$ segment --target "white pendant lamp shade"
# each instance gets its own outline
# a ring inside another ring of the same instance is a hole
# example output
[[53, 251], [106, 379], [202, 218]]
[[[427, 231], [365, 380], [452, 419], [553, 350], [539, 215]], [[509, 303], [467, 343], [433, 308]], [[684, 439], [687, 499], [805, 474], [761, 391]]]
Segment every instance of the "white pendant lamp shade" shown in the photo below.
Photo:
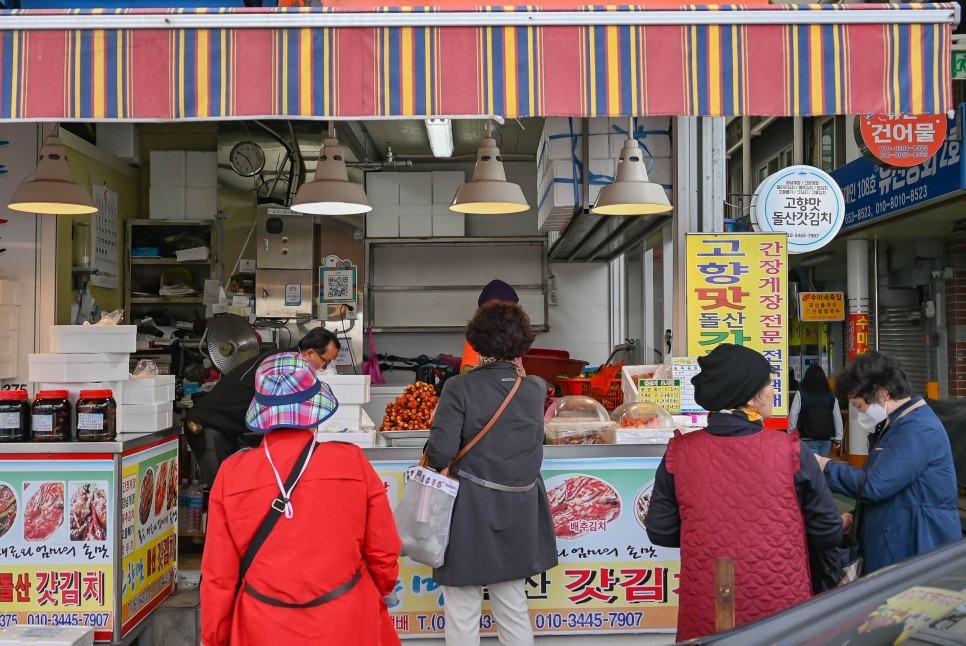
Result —
[[505, 172], [499, 150], [494, 139], [487, 134], [479, 148], [472, 181], [461, 185], [457, 190], [449, 210], [470, 214], [507, 214], [523, 212], [530, 208], [519, 185], [506, 181]]
[[313, 181], [305, 183], [299, 188], [290, 208], [294, 211], [307, 214], [334, 215], [359, 214], [369, 212], [372, 208], [362, 186], [349, 181], [341, 147], [335, 138], [330, 137], [324, 139], [318, 163]]
[[671, 213], [672, 208], [664, 188], [660, 185], [649, 181], [644, 161], [637, 141], [629, 137], [625, 142], [618, 162], [615, 182], [601, 188], [596, 205], [591, 209], [591, 213], [602, 215], [650, 215]]
[[91, 214], [99, 210], [94, 205], [91, 193], [89, 189], [72, 181], [63, 143], [55, 133], [46, 138], [36, 170], [17, 188], [8, 207], [13, 210], [31, 213], [69, 215]]

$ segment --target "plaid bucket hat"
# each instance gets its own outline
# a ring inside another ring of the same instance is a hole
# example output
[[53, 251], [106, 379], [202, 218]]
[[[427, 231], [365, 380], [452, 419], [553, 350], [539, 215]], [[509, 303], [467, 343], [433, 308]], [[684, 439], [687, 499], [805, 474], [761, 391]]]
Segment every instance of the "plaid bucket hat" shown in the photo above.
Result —
[[255, 374], [256, 393], [248, 409], [245, 420], [247, 428], [254, 432], [265, 433], [275, 429], [313, 429], [332, 416], [338, 408], [338, 402], [329, 386], [317, 380], [313, 365], [296, 353], [282, 353], [271, 356], [261, 363]]

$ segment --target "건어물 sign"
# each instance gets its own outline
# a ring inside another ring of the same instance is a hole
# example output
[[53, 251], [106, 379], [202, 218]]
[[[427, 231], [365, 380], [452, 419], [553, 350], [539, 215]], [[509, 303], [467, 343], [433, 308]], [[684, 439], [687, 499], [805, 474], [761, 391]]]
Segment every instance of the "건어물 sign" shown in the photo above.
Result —
[[946, 138], [947, 130], [947, 115], [871, 115], [865, 114], [856, 119], [855, 131], [856, 141], [865, 156], [876, 165], [908, 168], [925, 162], [938, 152]]

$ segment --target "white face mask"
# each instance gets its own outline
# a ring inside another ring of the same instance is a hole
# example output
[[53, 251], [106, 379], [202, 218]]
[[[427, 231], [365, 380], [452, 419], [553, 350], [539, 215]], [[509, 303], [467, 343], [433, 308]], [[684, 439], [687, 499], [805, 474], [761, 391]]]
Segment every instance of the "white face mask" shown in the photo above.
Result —
[[877, 425], [887, 419], [888, 415], [884, 407], [880, 404], [876, 402], [869, 405], [865, 412], [859, 412], [856, 420], [860, 427], [867, 432], [873, 432]]

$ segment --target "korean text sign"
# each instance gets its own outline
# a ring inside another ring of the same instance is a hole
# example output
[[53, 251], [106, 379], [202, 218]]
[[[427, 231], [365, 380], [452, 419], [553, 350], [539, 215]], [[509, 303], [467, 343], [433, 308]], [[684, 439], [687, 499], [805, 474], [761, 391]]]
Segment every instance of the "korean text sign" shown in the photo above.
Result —
[[121, 471], [121, 529], [122, 563], [120, 584], [122, 631], [127, 633], [171, 592], [176, 574], [177, 533], [178, 440], [175, 438], [123, 455]]
[[[674, 632], [678, 602], [679, 550], [651, 546], [642, 524], [647, 509], [659, 458], [609, 458], [589, 460], [544, 460], [542, 471], [553, 511], [559, 564], [556, 568], [527, 580], [526, 589], [532, 626], [536, 634], [596, 634], [630, 632]], [[396, 589], [398, 603], [389, 609], [399, 635], [443, 636], [445, 624], [443, 592], [432, 578], [432, 569], [403, 557]], [[411, 462], [376, 461], [372, 464], [384, 483], [392, 507], [397, 503], [404, 487], [404, 475]], [[486, 596], [480, 625], [482, 634], [494, 634], [496, 627]], [[565, 498], [571, 501], [601, 502], [585, 506], [553, 504]]]
[[16, 624], [94, 627], [97, 640], [110, 640], [116, 620], [113, 613], [115, 595], [113, 571], [116, 522], [114, 460], [81, 455], [26, 455], [0, 460], [0, 614], [0, 627]]
[[872, 157], [875, 163], [891, 166], [908, 168], [925, 162], [939, 151], [946, 137], [947, 119], [946, 114], [934, 115], [874, 115], [864, 114], [858, 118], [859, 132], [865, 152]]
[[687, 322], [688, 356], [701, 356], [707, 354], [719, 344], [726, 343], [745, 346], [760, 352], [773, 367], [775, 392], [774, 415], [786, 415], [788, 405], [786, 384], [788, 312], [787, 299], [787, 244], [785, 234], [723, 233], [719, 234], [688, 234], [687, 239]]
[[820, 321], [825, 322], [836, 322], [845, 320], [845, 298], [843, 292], [802, 292], [800, 296], [800, 320], [806, 322]]

